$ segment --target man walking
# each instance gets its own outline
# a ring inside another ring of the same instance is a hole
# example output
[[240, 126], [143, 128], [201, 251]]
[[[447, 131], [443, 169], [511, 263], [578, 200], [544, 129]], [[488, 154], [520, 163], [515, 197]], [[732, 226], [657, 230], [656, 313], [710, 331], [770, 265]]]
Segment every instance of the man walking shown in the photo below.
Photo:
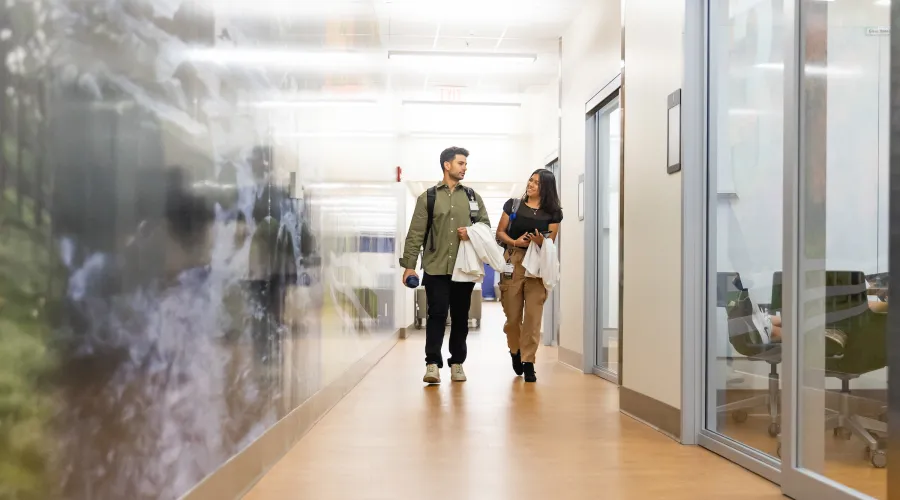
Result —
[[452, 381], [466, 381], [463, 365], [467, 354], [468, 317], [474, 283], [455, 282], [451, 280], [460, 243], [469, 239], [466, 227], [479, 222], [491, 225], [482, 199], [471, 189], [461, 184], [466, 172], [469, 153], [465, 148], [450, 147], [441, 153], [440, 158], [443, 180], [419, 196], [408, 232], [400, 265], [404, 269], [403, 282], [412, 276], [417, 276], [415, 268], [421, 250], [424, 272], [423, 283], [426, 292], [427, 308], [425, 359], [426, 371], [423, 381], [429, 384], [440, 384], [440, 370], [443, 366], [442, 347], [448, 311], [451, 319], [451, 329], [449, 342], [451, 375]]

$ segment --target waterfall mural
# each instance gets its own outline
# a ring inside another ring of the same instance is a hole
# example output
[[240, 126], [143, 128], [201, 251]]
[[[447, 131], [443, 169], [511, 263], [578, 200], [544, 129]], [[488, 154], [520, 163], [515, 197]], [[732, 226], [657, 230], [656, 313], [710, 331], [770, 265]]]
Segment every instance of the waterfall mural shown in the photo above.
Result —
[[227, 65], [201, 54], [279, 40], [279, 25], [225, 18], [195, 2], [176, 0], [129, 1], [9, 0], [0, 9], [0, 337], [0, 499], [154, 499], [180, 497], [364, 354], [371, 341], [383, 338], [394, 326], [378, 318], [395, 289], [376, 276], [365, 282], [359, 247], [348, 246], [334, 215], [316, 200], [329, 195], [327, 179], [292, 144], [277, 137], [290, 128], [290, 115], [247, 108], [246, 103], [286, 93], [290, 74], [253, 64]]

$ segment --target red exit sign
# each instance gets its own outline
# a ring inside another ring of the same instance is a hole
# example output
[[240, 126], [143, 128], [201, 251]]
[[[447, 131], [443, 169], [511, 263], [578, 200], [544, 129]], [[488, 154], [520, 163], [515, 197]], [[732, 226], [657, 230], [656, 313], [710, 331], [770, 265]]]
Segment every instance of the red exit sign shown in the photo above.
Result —
[[461, 100], [461, 87], [441, 87], [440, 90], [440, 101], [446, 101], [455, 102]]

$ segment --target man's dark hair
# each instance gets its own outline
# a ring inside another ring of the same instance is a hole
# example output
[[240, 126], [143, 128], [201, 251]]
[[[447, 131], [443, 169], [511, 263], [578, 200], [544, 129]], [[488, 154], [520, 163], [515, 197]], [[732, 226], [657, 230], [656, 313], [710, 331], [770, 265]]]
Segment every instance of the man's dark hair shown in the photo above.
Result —
[[469, 152], [467, 149], [459, 147], [449, 147], [442, 152], [440, 156], [440, 162], [441, 170], [444, 171], [444, 163], [449, 161], [450, 163], [454, 160], [456, 155], [462, 155], [465, 157], [469, 157]]

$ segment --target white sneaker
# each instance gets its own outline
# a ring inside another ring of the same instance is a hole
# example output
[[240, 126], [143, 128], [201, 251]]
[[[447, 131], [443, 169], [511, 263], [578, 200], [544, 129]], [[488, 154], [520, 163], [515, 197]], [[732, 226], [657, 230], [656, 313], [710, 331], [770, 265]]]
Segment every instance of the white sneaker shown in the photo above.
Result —
[[457, 382], [463, 382], [467, 380], [466, 375], [461, 364], [452, 364], [451, 367], [451, 380]]
[[428, 364], [426, 368], [426, 372], [423, 378], [423, 382], [430, 384], [440, 384], [441, 381], [439, 368], [437, 364]]

